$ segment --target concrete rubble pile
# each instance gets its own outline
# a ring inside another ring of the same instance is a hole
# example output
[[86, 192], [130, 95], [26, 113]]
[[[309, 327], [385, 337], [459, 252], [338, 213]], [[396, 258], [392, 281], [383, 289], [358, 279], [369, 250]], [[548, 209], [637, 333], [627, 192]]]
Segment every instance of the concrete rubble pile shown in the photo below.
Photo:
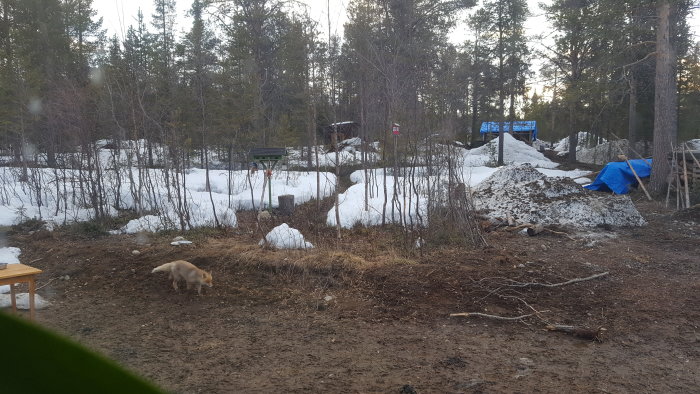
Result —
[[628, 196], [616, 195], [586, 190], [569, 178], [545, 176], [528, 164], [504, 166], [479, 184], [472, 192], [475, 208], [492, 218], [500, 218], [513, 217], [518, 224], [526, 223], [565, 226], [579, 228], [601, 226], [643, 226], [647, 223]]

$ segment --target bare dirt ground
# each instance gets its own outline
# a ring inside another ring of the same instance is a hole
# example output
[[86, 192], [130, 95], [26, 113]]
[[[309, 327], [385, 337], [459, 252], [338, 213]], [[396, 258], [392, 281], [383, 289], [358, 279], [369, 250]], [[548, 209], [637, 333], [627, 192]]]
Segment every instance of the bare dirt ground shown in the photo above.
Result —
[[[319, 248], [306, 252], [262, 250], [250, 216], [240, 215], [240, 228], [224, 233], [203, 232], [184, 234], [193, 245], [170, 246], [173, 235], [109, 236], [90, 239], [59, 231], [13, 234], [10, 245], [22, 248], [21, 261], [45, 270], [38, 280], [39, 294], [52, 304], [38, 313], [38, 322], [93, 348], [173, 393], [285, 392], [351, 392], [424, 393], [520, 392], [687, 393], [700, 391], [700, 230], [696, 212], [675, 214], [651, 203], [637, 202], [649, 225], [642, 228], [596, 229], [594, 236], [543, 234], [533, 237], [501, 230], [486, 233], [489, 248], [475, 250], [453, 247], [430, 248], [423, 256], [407, 251], [396, 229], [358, 229], [344, 233], [342, 241], [335, 243], [333, 229], [301, 231]], [[204, 294], [173, 290], [165, 274], [150, 274], [153, 267], [175, 259], [187, 259], [214, 274], [214, 288], [204, 288]], [[547, 323], [607, 328], [597, 342], [545, 329]], [[608, 276], [558, 287], [512, 287], [513, 282], [559, 283], [608, 271]], [[503, 316], [529, 315], [535, 310], [541, 313], [518, 321], [503, 321], [479, 317], [448, 317], [451, 312], [478, 312]]]

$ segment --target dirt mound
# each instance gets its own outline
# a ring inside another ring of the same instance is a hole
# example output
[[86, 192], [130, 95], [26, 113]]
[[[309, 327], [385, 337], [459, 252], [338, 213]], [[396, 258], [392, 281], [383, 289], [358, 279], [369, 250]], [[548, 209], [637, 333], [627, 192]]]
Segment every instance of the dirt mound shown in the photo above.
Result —
[[673, 219], [684, 221], [695, 222], [700, 223], [700, 203], [685, 209], [680, 210], [676, 212], [672, 215]]
[[617, 196], [589, 191], [567, 178], [545, 176], [528, 164], [521, 165], [503, 167], [477, 186], [473, 195], [475, 208], [486, 212], [488, 216], [505, 218], [509, 215], [522, 223], [539, 223], [545, 225], [557, 225], [579, 227], [593, 227], [601, 225], [618, 226], [641, 226], [647, 224], [628, 196]]

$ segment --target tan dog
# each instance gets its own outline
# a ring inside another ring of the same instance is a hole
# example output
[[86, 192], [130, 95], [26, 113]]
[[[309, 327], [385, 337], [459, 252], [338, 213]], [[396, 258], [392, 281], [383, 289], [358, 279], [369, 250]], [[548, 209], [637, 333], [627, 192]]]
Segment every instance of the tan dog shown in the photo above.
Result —
[[201, 289], [202, 285], [206, 285], [212, 288], [212, 275], [209, 273], [184, 260], [178, 260], [176, 261], [170, 262], [157, 267], [152, 270], [152, 273], [159, 272], [169, 272], [169, 277], [173, 282], [173, 286], [175, 290], [179, 290], [178, 285], [178, 281], [185, 280], [187, 285], [187, 289], [190, 289], [192, 285], [196, 286], [199, 295], [201, 295]]

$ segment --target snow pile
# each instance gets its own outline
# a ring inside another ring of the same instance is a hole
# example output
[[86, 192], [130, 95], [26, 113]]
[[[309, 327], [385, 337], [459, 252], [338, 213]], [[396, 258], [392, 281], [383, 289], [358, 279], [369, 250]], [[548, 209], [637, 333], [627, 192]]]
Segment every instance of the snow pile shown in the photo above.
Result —
[[[535, 167], [550, 168], [554, 168], [559, 165], [551, 161], [535, 148], [522, 141], [518, 140], [508, 133], [504, 133], [504, 143], [503, 156], [505, 164], [525, 163], [529, 163]], [[463, 159], [465, 166], [477, 166], [496, 165], [498, 156], [498, 137], [482, 146], [465, 152]]]
[[[339, 196], [339, 207], [340, 225], [344, 228], [351, 228], [357, 225], [369, 226], [380, 225], [382, 221], [383, 211], [385, 223], [391, 223], [402, 224], [406, 226], [427, 225], [427, 213], [428, 201], [435, 202], [439, 200], [438, 194], [448, 189], [445, 176], [438, 181], [437, 176], [427, 176], [425, 168], [415, 168], [416, 177], [389, 176], [394, 171], [387, 169], [386, 181], [387, 197], [386, 207], [384, 203], [384, 169], [368, 170], [367, 209], [365, 209], [365, 175], [363, 170], [353, 172], [350, 176], [351, 181], [356, 183]], [[496, 172], [498, 168], [481, 166], [474, 167], [462, 166], [460, 178], [470, 187], [475, 187]], [[538, 168], [534, 170], [548, 176], [555, 176], [577, 178], [590, 172], [579, 170], [567, 171], [545, 168]], [[336, 226], [335, 206], [328, 212], [326, 223], [330, 226]], [[583, 184], [590, 183], [590, 179], [580, 178], [575, 181]], [[394, 187], [396, 183], [398, 196], [394, 199]], [[407, 195], [402, 194], [406, 189]]]
[[549, 149], [552, 144], [550, 142], [539, 139], [532, 141], [532, 147], [536, 149], [538, 151], [540, 151], [544, 149]]
[[619, 161], [618, 156], [622, 150], [625, 154], [628, 152], [629, 144], [628, 140], [622, 139], [623, 140], [605, 142], [594, 147], [578, 150], [576, 159], [580, 162], [601, 165], [614, 161]]
[[[20, 263], [18, 256], [22, 253], [20, 249], [16, 247], [4, 247], [0, 249], [0, 262], [11, 264], [16, 264]], [[2, 285], [0, 288], [0, 293], [6, 293], [10, 291], [9, 285]]]
[[[368, 170], [369, 177], [367, 207], [365, 211], [365, 192], [364, 171], [356, 171], [351, 174], [351, 180], [356, 183], [339, 196], [339, 208], [340, 226], [344, 228], [351, 228], [356, 225], [373, 226], [382, 224], [382, 216], [386, 223], [403, 224], [408, 227], [419, 224], [427, 224], [427, 207], [426, 186], [431, 178], [423, 176], [414, 177], [415, 185], [411, 186], [411, 178], [400, 176], [386, 176], [387, 202], [384, 206], [384, 169]], [[336, 226], [336, 214], [335, 206], [328, 212], [326, 223], [330, 226]], [[409, 190], [419, 190], [418, 196]], [[394, 189], [398, 193], [394, 199]]]
[[313, 248], [313, 246], [310, 242], [306, 242], [303, 236], [299, 230], [290, 227], [285, 223], [284, 223], [274, 228], [265, 236], [265, 240], [261, 240], [258, 244], [264, 245], [266, 240], [269, 244], [271, 246], [277, 249], [306, 249]]
[[[188, 209], [188, 214], [182, 217], [190, 217], [184, 224], [186, 230], [201, 227], [215, 227], [218, 219], [219, 225], [226, 227], [237, 227], [237, 218], [234, 210], [230, 208], [223, 202], [215, 200], [216, 208], [216, 212], [212, 208], [211, 202], [201, 198], [199, 202], [191, 201], [187, 201]], [[118, 234], [122, 233], [131, 234], [144, 231], [155, 232], [166, 230], [176, 230], [181, 229], [180, 215], [178, 215], [178, 211], [171, 206], [165, 206], [162, 215], [146, 215], [130, 221], [124, 226], [118, 230], [110, 232], [113, 234]], [[216, 213], [216, 220], [213, 214]]]
[[[588, 147], [594, 146], [597, 140], [597, 137], [587, 132], [579, 132], [577, 135], [577, 152]], [[569, 149], [569, 138], [568, 136], [554, 143], [553, 150], [560, 153], [557, 155], [562, 156], [568, 153]], [[604, 139], [601, 139], [601, 144], [608, 141]]]
[[700, 150], [700, 139], [693, 139], [686, 142], [687, 145], [690, 150]]
[[520, 223], [537, 223], [545, 225], [558, 225], [578, 227], [593, 227], [599, 225], [626, 226], [641, 226], [647, 223], [637, 210], [628, 196], [616, 196], [588, 191], [570, 179], [557, 177], [547, 177], [526, 163], [518, 166], [504, 166], [476, 187], [473, 194], [475, 209], [485, 211], [488, 216], [504, 218], [510, 215]]
[[[576, 157], [577, 162], [602, 165], [617, 160], [621, 151], [627, 154], [629, 147], [629, 142], [625, 139], [610, 141], [603, 139], [600, 144], [595, 144], [595, 137], [585, 132], [579, 132]], [[557, 151], [559, 156], [563, 156], [568, 154], [569, 139], [567, 137], [555, 144], [554, 151]], [[647, 147], [641, 141], [635, 144], [635, 151], [643, 155]]]
[[[109, 215], [117, 215], [116, 207], [150, 213], [159, 212], [158, 216], [148, 215], [133, 221], [115, 232], [126, 233], [180, 228], [179, 212], [185, 212], [177, 196], [184, 196], [189, 217], [186, 228], [215, 225], [213, 205], [220, 225], [236, 226], [235, 211], [255, 209], [260, 204], [264, 178], [263, 170], [249, 175], [248, 171], [209, 171], [211, 197], [206, 188], [206, 171], [201, 169], [191, 169], [177, 176], [181, 181], [179, 193], [173, 183], [166, 184], [164, 180], [174, 176], [159, 169], [139, 170], [135, 168], [122, 168], [118, 173], [111, 169], [104, 169], [105, 199]], [[31, 175], [40, 180], [39, 185], [52, 185], [36, 190], [20, 180], [22, 176], [20, 168], [1, 167], [0, 175], [0, 225], [10, 225], [34, 218], [58, 225], [92, 219], [95, 213], [93, 208], [86, 208], [86, 202], [79, 200], [82, 175], [77, 170], [40, 168], [29, 168]], [[295, 204], [302, 204], [316, 197], [316, 172], [274, 171], [272, 177], [272, 206], [278, 205], [278, 195], [291, 194], [295, 196]], [[334, 174], [327, 172], [320, 172], [320, 199], [332, 195], [336, 178]], [[268, 205], [268, 186], [262, 204]]]
[[[362, 159], [362, 142], [360, 137], [356, 137], [344, 140], [338, 143], [338, 158], [341, 166], [354, 165], [360, 164]], [[312, 166], [316, 165], [315, 149], [318, 149], [318, 158], [319, 166], [323, 167], [330, 166], [335, 166], [336, 154], [334, 151], [328, 151], [326, 146], [320, 145], [316, 147], [312, 147]], [[305, 148], [302, 156], [302, 150], [297, 147], [286, 147], [288, 154], [286, 161], [289, 165], [304, 168], [308, 166], [308, 162], [307, 158], [308, 154]], [[370, 151], [366, 152], [366, 160], [369, 162], [375, 162], [379, 160], [379, 156], [376, 152], [379, 148], [379, 143], [376, 142], [369, 144]]]

